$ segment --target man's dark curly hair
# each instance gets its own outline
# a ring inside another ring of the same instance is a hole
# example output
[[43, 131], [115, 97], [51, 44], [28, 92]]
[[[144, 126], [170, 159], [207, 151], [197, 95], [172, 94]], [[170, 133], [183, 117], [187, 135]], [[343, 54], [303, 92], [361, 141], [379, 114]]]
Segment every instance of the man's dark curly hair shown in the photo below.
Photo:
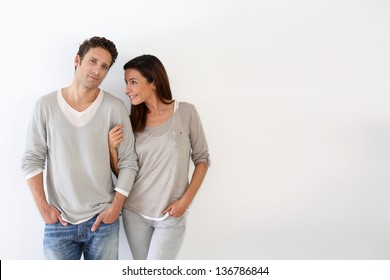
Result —
[[94, 36], [93, 38], [87, 39], [81, 44], [77, 53], [77, 55], [79, 55], [81, 59], [82, 60], [87, 52], [92, 48], [100, 47], [106, 50], [110, 53], [112, 57], [112, 61], [110, 67], [113, 65], [118, 55], [118, 52], [114, 43], [104, 37], [102, 37]]

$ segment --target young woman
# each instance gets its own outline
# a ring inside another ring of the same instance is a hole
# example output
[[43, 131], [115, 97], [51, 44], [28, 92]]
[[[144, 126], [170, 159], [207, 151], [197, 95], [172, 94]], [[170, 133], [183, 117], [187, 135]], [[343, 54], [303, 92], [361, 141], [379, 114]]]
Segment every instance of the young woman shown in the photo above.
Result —
[[[138, 156], [139, 171], [132, 189], [126, 201], [123, 211], [123, 223], [128, 242], [134, 259], [175, 259], [183, 240], [188, 209], [202, 183], [210, 163], [207, 143], [199, 116], [193, 104], [173, 100], [167, 74], [163, 65], [157, 57], [150, 55], [142, 55], [131, 60], [124, 65], [126, 89], [126, 93], [130, 98], [132, 103], [130, 118], [135, 137], [135, 149]], [[111, 166], [115, 174], [119, 173], [116, 148], [122, 140], [122, 125], [118, 125], [109, 132]], [[190, 159], [194, 164], [195, 168], [189, 181]]]

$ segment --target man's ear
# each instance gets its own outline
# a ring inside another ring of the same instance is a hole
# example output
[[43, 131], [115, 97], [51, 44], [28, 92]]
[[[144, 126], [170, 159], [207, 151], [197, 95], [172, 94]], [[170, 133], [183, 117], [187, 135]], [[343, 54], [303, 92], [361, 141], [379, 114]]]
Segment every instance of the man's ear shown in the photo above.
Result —
[[74, 65], [76, 69], [81, 63], [81, 59], [79, 55], [76, 55], [75, 59], [74, 60]]

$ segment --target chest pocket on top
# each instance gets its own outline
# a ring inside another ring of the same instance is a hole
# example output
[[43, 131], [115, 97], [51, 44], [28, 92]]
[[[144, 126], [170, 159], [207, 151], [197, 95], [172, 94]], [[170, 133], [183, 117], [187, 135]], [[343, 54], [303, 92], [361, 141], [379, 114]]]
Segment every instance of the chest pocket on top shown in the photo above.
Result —
[[174, 147], [180, 147], [184, 145], [185, 145], [186, 141], [188, 141], [188, 137], [186, 137], [184, 132], [180, 131], [170, 131], [169, 134], [169, 145], [173, 146]]

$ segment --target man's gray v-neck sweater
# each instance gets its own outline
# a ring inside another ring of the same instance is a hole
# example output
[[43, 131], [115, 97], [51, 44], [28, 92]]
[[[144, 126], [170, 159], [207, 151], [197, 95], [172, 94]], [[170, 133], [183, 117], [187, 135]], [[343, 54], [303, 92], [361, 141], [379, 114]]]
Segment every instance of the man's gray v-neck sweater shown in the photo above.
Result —
[[[41, 97], [37, 102], [30, 123], [27, 135], [27, 141], [25, 153], [22, 162], [22, 170], [26, 176], [39, 169], [44, 170], [46, 164], [46, 189], [49, 203], [57, 208], [61, 213], [63, 218], [70, 223], [77, 224], [87, 220], [100, 213], [110, 205], [115, 194], [115, 189], [119, 189], [121, 193], [129, 194], [138, 170], [137, 157], [134, 150], [134, 139], [127, 109], [123, 101], [106, 92], [99, 107], [91, 119], [83, 127], [76, 127], [67, 119], [61, 110], [57, 101], [57, 91]], [[119, 165], [119, 176], [115, 188], [112, 176], [110, 165], [108, 135], [109, 130], [119, 123], [123, 124], [124, 139], [118, 147]]]

